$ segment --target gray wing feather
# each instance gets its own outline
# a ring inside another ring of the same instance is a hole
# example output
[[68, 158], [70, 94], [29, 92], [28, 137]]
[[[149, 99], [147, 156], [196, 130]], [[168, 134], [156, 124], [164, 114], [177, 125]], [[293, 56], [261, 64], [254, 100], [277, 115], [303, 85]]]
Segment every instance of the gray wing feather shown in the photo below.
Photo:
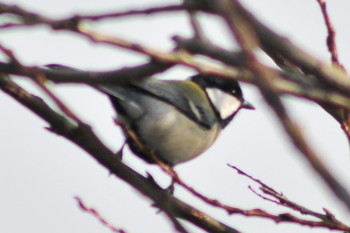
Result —
[[137, 100], [138, 98], [137, 94], [133, 93], [133, 92], [118, 85], [102, 85], [98, 87], [101, 91], [109, 95], [113, 104], [117, 104], [114, 102], [118, 102], [118, 105], [122, 108], [125, 115], [132, 119], [137, 119], [144, 115], [145, 110], [143, 105], [142, 107]]
[[178, 83], [182, 81], [171, 80], [167, 80], [149, 79], [147, 81], [141, 82], [136, 82], [131, 85], [133, 85], [164, 101], [169, 103], [177, 108], [182, 112], [188, 117], [193, 120], [199, 124], [203, 127], [209, 129], [212, 127], [215, 122], [213, 118], [211, 119], [206, 116], [202, 109], [193, 109], [196, 108], [201, 108], [198, 106], [193, 106], [194, 104], [189, 101], [187, 96], [184, 93], [184, 91]]
[[[174, 80], [159, 80], [150, 78], [143, 81], [135, 82], [127, 84], [123, 86], [119, 85], [101, 85], [100, 88], [102, 91], [106, 93], [122, 100], [125, 95], [132, 100], [132, 96], [135, 91], [149, 95], [159, 99], [160, 100], [168, 103], [174, 106], [178, 109], [189, 118], [198, 123], [203, 127], [209, 129], [215, 123], [214, 119], [209, 118], [200, 110], [202, 109], [197, 109], [197, 113], [195, 112], [188, 99], [185, 95], [178, 81]], [[202, 113], [202, 115], [198, 115], [198, 112]]]

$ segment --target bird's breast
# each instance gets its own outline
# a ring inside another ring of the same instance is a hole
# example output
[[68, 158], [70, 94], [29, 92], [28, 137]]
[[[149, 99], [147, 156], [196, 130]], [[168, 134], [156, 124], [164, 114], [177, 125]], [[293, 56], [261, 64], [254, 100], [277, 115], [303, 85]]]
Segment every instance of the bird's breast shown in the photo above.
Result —
[[164, 106], [160, 106], [156, 109], [151, 110], [138, 122], [144, 126], [139, 128], [139, 136], [148, 148], [155, 152], [156, 156], [161, 160], [171, 165], [175, 165], [189, 160], [199, 155], [212, 145], [220, 131], [220, 127], [218, 123], [213, 125], [210, 129], [205, 129], [183, 114], [173, 107], [166, 104]]

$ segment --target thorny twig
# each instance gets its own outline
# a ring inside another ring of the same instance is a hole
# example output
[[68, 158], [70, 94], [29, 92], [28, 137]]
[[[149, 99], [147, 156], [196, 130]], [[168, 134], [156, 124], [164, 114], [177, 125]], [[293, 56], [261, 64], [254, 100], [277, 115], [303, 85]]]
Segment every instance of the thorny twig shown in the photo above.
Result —
[[[277, 223], [284, 222], [289, 222], [312, 227], [322, 227], [335, 230], [350, 231], [350, 227], [337, 220], [334, 215], [330, 213], [326, 208], [324, 210], [326, 214], [320, 214], [316, 212], [310, 210], [302, 206], [290, 201], [281, 194], [280, 194], [273, 189], [259, 181], [253, 178], [248, 175], [247, 176], [257, 182], [263, 186], [263, 192], [276, 198], [279, 202], [272, 201], [288, 207], [298, 211], [303, 214], [308, 214], [308, 215], [316, 217], [320, 219], [320, 221], [313, 221], [305, 219], [300, 218], [287, 213], [277, 214], [272, 214], [264, 210], [259, 209], [245, 210], [225, 204], [215, 199], [210, 198], [202, 194], [184, 182], [176, 172], [175, 170], [160, 161], [153, 156], [156, 160], [158, 164], [162, 169], [166, 173], [171, 176], [174, 181], [198, 198], [210, 205], [220, 208], [224, 210], [229, 214], [236, 214], [243, 215], [249, 217], [259, 217], [269, 219]], [[240, 172], [243, 176], [247, 174], [233, 166], [229, 166]]]
[[267, 200], [279, 205], [290, 208], [291, 209], [299, 212], [304, 215], [310, 215], [330, 224], [337, 225], [341, 225], [346, 226], [345, 224], [336, 219], [334, 215], [328, 210], [324, 208], [325, 214], [318, 213], [298, 204], [290, 200], [285, 196], [281, 193], [278, 192], [274, 189], [267, 185], [263, 182], [262, 181], [255, 178], [238, 168], [238, 167], [228, 164], [228, 166], [237, 171], [237, 173], [246, 177], [258, 184], [260, 185], [260, 189], [263, 193], [272, 197], [276, 199], [274, 200], [266, 197], [256, 192], [253, 188], [249, 187], [254, 193], [265, 200]]

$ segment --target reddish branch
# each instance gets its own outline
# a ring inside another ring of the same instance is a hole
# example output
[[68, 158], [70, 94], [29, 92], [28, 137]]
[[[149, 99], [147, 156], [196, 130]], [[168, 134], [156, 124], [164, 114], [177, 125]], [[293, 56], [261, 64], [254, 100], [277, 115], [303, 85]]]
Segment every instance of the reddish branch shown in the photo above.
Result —
[[120, 229], [119, 229], [110, 223], [105, 219], [101, 216], [99, 212], [93, 208], [91, 208], [87, 207], [79, 197], [75, 197], [75, 198], [77, 201], [80, 208], [84, 211], [91, 214], [98, 219], [101, 223], [112, 231], [116, 233], [126, 233], [124, 230]]
[[[327, 10], [327, 6], [325, 0], [317, 0], [317, 1], [320, 6], [322, 13], [327, 29], [328, 33], [327, 40], [327, 46], [331, 56], [332, 63], [338, 66], [342, 69], [345, 70], [344, 66], [340, 63], [338, 56], [337, 46], [335, 37], [336, 35], [336, 31], [332, 23]], [[338, 113], [340, 119], [341, 125], [348, 138], [349, 143], [350, 141], [350, 114], [348, 110], [340, 109], [332, 110], [331, 108], [330, 110], [332, 114], [336, 114]]]
[[331, 55], [331, 59], [333, 63], [344, 69], [339, 60], [338, 55], [337, 46], [335, 37], [336, 35], [336, 31], [332, 23], [327, 10], [327, 6], [325, 0], [317, 0], [317, 1], [320, 6], [324, 19], [327, 29], [328, 33], [327, 40], [327, 46], [329, 51]]

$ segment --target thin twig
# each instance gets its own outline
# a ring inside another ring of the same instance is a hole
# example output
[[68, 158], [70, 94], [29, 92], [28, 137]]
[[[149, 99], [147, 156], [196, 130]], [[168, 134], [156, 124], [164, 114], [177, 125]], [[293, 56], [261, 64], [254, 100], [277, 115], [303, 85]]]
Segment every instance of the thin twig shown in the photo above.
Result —
[[341, 64], [339, 60], [337, 47], [336, 38], [336, 31], [332, 23], [327, 10], [327, 6], [325, 0], [317, 0], [318, 3], [321, 9], [322, 13], [327, 29], [328, 33], [327, 40], [327, 46], [331, 56], [332, 63], [337, 65], [341, 68], [344, 69], [343, 65]]
[[128, 16], [143, 15], [149, 15], [159, 13], [163, 13], [180, 11], [185, 10], [185, 6], [182, 4], [178, 4], [165, 6], [153, 7], [144, 9], [123, 11], [123, 12], [106, 13], [95, 15], [75, 15], [71, 17], [63, 19], [57, 20], [53, 20], [35, 13], [26, 10], [17, 6], [0, 3], [0, 14], [6, 13], [15, 15], [21, 17], [22, 23], [11, 23], [11, 22], [0, 25], [0, 28], [6, 28], [22, 26], [28, 25], [47, 24], [53, 25], [56, 28], [74, 28], [83, 21], [99, 21], [99, 20], [115, 18]]
[[82, 122], [80, 118], [62, 101], [45, 85], [46, 78], [44, 75], [38, 74], [36, 79], [35, 82], [54, 102], [64, 114], [72, 119], [79, 124], [80, 123]]
[[[332, 23], [327, 10], [327, 6], [325, 0], [317, 0], [318, 3], [321, 9], [328, 33], [327, 40], [327, 47], [331, 55], [331, 57], [332, 63], [339, 67], [343, 70], [345, 71], [345, 70], [344, 66], [340, 63], [339, 59], [338, 54], [336, 39], [336, 31]], [[338, 114], [340, 119], [342, 128], [346, 134], [348, 138], [349, 143], [350, 141], [350, 112], [343, 109], [330, 109], [331, 114]], [[329, 109], [329, 106], [324, 108]]]
[[291, 201], [285, 196], [258, 179], [255, 178], [238, 168], [238, 167], [228, 164], [228, 166], [237, 171], [237, 173], [246, 177], [260, 185], [260, 189], [263, 193], [268, 195], [271, 196], [277, 200], [273, 200], [262, 195], [258, 193], [250, 187], [249, 188], [257, 195], [265, 200], [267, 200], [276, 204], [284, 206], [294, 210], [300, 212], [301, 214], [308, 215], [321, 219], [323, 221], [331, 222], [333, 224], [345, 225], [335, 218], [334, 215], [328, 214], [331, 212], [329, 211], [324, 211], [327, 213], [325, 214], [318, 213], [298, 204], [292, 201]]
[[[115, 18], [128, 16], [143, 15], [148, 15], [162, 13], [175, 12], [184, 10], [186, 8], [181, 4], [174, 4], [176, 5], [171, 5], [165, 6], [146, 8], [147, 9], [132, 10], [121, 12], [110, 13], [97, 15], [93, 15], [89, 16], [90, 15], [85, 15], [78, 16], [79, 19], [84, 20], [88, 20], [95, 21], [105, 19]], [[66, 20], [69, 21], [69, 19]]]
[[197, 12], [195, 11], [189, 10], [188, 12], [190, 20], [191, 25], [194, 33], [194, 35], [193, 37], [200, 40], [205, 40], [205, 37], [204, 32], [201, 26], [199, 19], [197, 17]]
[[101, 216], [101, 215], [96, 209], [87, 207], [81, 199], [80, 197], [75, 197], [75, 199], [78, 203], [79, 207], [84, 211], [91, 214], [99, 220], [102, 224], [108, 228], [113, 232], [118, 233], [126, 233], [125, 231], [116, 227]]

